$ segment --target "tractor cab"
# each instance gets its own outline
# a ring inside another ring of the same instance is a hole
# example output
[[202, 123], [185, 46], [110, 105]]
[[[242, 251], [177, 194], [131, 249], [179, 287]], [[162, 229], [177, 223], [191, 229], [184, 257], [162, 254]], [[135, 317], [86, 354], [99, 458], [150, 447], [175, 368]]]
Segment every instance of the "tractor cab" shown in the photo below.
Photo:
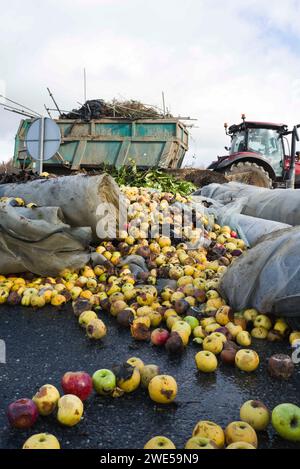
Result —
[[287, 130], [287, 126], [280, 124], [271, 124], [255, 122], [244, 122], [237, 126], [235, 125], [230, 127], [227, 133], [231, 138], [230, 156], [239, 154], [239, 155], [252, 153], [253, 155], [264, 159], [270, 163], [274, 170], [276, 177], [281, 177], [283, 172], [285, 153], [285, 148], [283, 135]]
[[[225, 147], [229, 154], [221, 157], [210, 165], [209, 169], [224, 172], [228, 179], [264, 187], [287, 187], [290, 185], [291, 173], [293, 170], [293, 178], [296, 179], [296, 183], [300, 184], [300, 165], [298, 155], [296, 155], [296, 141], [298, 137], [296, 125], [290, 132], [287, 125], [262, 122], [258, 122], [246, 121], [245, 115], [242, 115], [242, 122], [237, 125], [230, 125], [224, 124], [226, 133], [231, 139], [231, 144], [229, 148]], [[288, 136], [292, 136], [291, 143], [289, 141]]]

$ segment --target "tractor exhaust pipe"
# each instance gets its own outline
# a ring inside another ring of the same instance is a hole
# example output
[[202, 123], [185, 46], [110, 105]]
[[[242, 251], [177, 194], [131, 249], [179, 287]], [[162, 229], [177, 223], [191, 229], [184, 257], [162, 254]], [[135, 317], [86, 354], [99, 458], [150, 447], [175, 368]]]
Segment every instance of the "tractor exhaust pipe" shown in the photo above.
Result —
[[296, 140], [298, 143], [299, 139], [298, 130], [297, 130], [300, 126], [300, 125], [296, 125], [298, 126], [294, 126], [292, 133], [291, 152], [291, 158], [289, 171], [287, 183], [286, 187], [289, 189], [294, 189], [295, 187], [295, 168], [296, 148]]

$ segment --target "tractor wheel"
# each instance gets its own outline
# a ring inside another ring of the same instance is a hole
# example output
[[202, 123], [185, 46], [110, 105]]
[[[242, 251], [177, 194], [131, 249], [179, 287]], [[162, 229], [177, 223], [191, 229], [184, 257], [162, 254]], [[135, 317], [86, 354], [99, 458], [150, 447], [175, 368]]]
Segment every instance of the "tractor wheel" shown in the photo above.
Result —
[[247, 161], [245, 162], [240, 162], [231, 166], [225, 173], [226, 178], [230, 181], [240, 182], [245, 184], [254, 185], [259, 187], [270, 188], [272, 187], [272, 180], [269, 175], [267, 171], [261, 166], [255, 163]]

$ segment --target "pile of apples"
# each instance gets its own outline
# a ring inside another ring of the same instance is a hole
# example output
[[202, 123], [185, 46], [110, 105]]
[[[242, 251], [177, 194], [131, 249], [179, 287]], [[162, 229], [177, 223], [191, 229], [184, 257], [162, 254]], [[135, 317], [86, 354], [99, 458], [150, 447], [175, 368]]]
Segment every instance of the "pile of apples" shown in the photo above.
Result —
[[[251, 449], [257, 449], [258, 443], [257, 432], [265, 431], [271, 421], [274, 429], [281, 437], [290, 441], [300, 442], [300, 408], [293, 404], [287, 403], [280, 404], [275, 407], [271, 413], [262, 401], [254, 400], [249, 400], [243, 404], [240, 410], [240, 420], [229, 423], [224, 431], [218, 424], [211, 421], [199, 421], [194, 428], [192, 436], [185, 444], [185, 449], [191, 450], [212, 449], [242, 449], [246, 450]], [[164, 436], [155, 436], [145, 444], [144, 449], [164, 450], [171, 449], [177, 449], [172, 440]]]
[[[9, 404], [7, 411], [7, 418], [12, 427], [18, 429], [27, 429], [33, 427], [39, 416], [48, 416], [56, 412], [57, 421], [62, 425], [72, 427], [78, 424], [82, 418], [84, 411], [84, 401], [91, 396], [93, 391], [102, 396], [108, 396], [116, 398], [134, 391], [141, 385], [148, 390], [149, 397], [155, 402], [161, 404], [170, 404], [176, 397], [178, 388], [176, 381], [172, 376], [161, 374], [158, 366], [151, 364], [145, 365], [142, 360], [136, 357], [132, 357], [120, 365], [115, 366], [111, 369], [99, 369], [91, 376], [86, 372], [82, 371], [65, 373], [62, 378], [61, 384], [64, 393], [61, 397], [59, 390], [52, 384], [44, 384], [32, 398], [22, 398]], [[31, 436], [23, 445], [23, 449], [60, 449], [60, 444], [55, 436], [47, 433], [40, 433]]]
[[[211, 361], [210, 369], [216, 361], [208, 353], [219, 354], [224, 362], [234, 362], [243, 369], [246, 357], [254, 370], [259, 360], [253, 351], [236, 353], [236, 345], [249, 348], [252, 338], [274, 341], [281, 340], [291, 332], [290, 341], [293, 346], [300, 343], [300, 331], [289, 331], [288, 325], [281, 319], [273, 321], [266, 315], [260, 314], [254, 309], [233, 313], [218, 291], [220, 281], [230, 264], [238, 258], [246, 248], [245, 244], [230, 227], [214, 224], [201, 213], [196, 213], [194, 221], [202, 224], [181, 228], [176, 222], [181, 213], [182, 205], [189, 206], [189, 199], [181, 196], [147, 189], [126, 186], [121, 188], [128, 204], [128, 223], [119, 230], [119, 239], [101, 242], [96, 251], [103, 256], [103, 264], [94, 266], [88, 265], [77, 271], [65, 268], [58, 278], [49, 277], [43, 278], [28, 274], [22, 276], [0, 275], [0, 304], [20, 305], [41, 308], [48, 304], [59, 307], [72, 300], [74, 312], [90, 338], [101, 339], [106, 335], [106, 326], [96, 313], [107, 310], [121, 326], [128, 327], [133, 338], [140, 341], [150, 341], [155, 345], [164, 345], [169, 353], [181, 353], [193, 337], [193, 342], [203, 346], [204, 354], [198, 356]], [[159, 210], [159, 222], [163, 225], [169, 222], [178, 238], [171, 238], [158, 232], [148, 239], [149, 223], [153, 222], [153, 214]], [[134, 271], [124, 260], [129, 255], [139, 255], [147, 268]], [[189, 243], [201, 237], [205, 240], [205, 244], [191, 250]], [[162, 279], [166, 282], [163, 288], [157, 286], [157, 282]], [[15, 199], [17, 205], [25, 205], [21, 199]], [[35, 204], [29, 204], [33, 210]]]

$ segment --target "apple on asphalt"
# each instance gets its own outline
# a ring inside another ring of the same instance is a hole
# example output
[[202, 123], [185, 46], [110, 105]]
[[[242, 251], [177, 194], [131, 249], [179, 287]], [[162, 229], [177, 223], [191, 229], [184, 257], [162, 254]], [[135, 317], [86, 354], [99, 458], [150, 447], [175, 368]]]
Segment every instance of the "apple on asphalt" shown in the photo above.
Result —
[[101, 395], [109, 395], [112, 393], [116, 386], [116, 377], [114, 373], [110, 370], [108, 369], [101, 369], [97, 371], [93, 374], [92, 379], [93, 385], [96, 392]]
[[300, 441], [300, 407], [290, 403], [283, 403], [274, 408], [272, 412], [272, 424], [277, 433], [284, 439], [297, 442]]
[[9, 422], [12, 427], [22, 429], [26, 429], [32, 427], [35, 423], [39, 415], [37, 405], [30, 399], [26, 398], [22, 398], [9, 404], [7, 411], [7, 415]]
[[62, 378], [61, 384], [65, 394], [72, 394], [77, 396], [83, 401], [87, 399], [91, 395], [93, 388], [92, 379], [88, 373], [81, 371], [76, 372], [66, 372]]

